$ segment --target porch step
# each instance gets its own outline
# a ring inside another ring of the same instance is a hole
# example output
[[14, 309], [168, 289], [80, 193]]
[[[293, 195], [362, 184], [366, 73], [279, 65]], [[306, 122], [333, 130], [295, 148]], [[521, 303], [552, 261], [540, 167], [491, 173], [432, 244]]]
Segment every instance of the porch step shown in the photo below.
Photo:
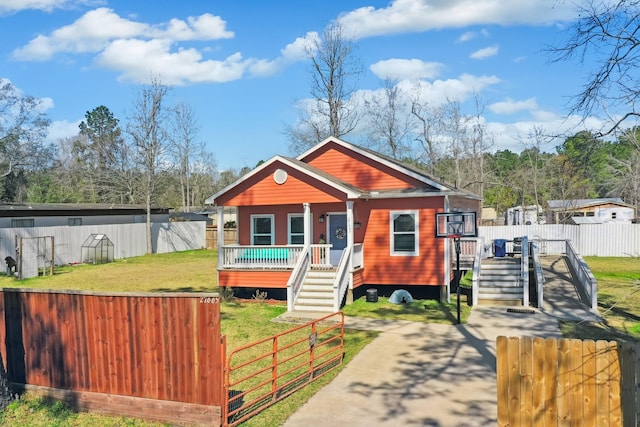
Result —
[[523, 297], [523, 288], [520, 282], [521, 271], [520, 258], [494, 258], [485, 260], [484, 259], [481, 267], [480, 278], [478, 293], [478, 303], [484, 305], [521, 305]]
[[335, 278], [335, 270], [310, 270], [307, 274], [304, 280], [299, 294], [294, 306], [294, 310], [299, 311], [313, 311], [332, 312], [334, 308], [333, 282]]

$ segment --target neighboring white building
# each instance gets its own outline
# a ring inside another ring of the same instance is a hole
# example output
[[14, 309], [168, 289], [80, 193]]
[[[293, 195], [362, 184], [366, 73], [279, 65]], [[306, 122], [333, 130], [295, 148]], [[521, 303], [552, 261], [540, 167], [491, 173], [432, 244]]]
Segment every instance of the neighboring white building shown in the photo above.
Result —
[[[71, 226], [140, 223], [146, 223], [146, 207], [141, 205], [125, 205], [78, 203], [2, 203], [0, 207], [0, 228], [24, 228], [62, 226]], [[152, 223], [162, 223], [169, 222], [169, 212], [168, 208], [152, 207], [151, 212]]]
[[579, 224], [620, 223], [631, 223], [635, 218], [635, 212], [633, 206], [626, 204], [619, 198], [600, 198], [598, 199], [556, 200], [552, 200], [548, 201], [548, 207], [547, 218], [550, 223], [558, 224], [567, 223]]
[[546, 222], [543, 216], [543, 210], [541, 206], [537, 205], [530, 205], [526, 206], [519, 206], [508, 208], [506, 214], [505, 225], [522, 225], [543, 224]]

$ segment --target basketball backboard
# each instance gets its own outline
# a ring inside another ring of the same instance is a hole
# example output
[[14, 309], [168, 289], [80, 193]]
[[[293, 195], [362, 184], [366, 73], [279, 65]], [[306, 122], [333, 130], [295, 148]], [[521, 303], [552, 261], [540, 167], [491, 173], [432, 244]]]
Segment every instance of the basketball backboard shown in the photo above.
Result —
[[445, 212], [445, 213], [436, 213], [436, 237], [442, 238], [477, 237], [477, 231], [476, 212]]

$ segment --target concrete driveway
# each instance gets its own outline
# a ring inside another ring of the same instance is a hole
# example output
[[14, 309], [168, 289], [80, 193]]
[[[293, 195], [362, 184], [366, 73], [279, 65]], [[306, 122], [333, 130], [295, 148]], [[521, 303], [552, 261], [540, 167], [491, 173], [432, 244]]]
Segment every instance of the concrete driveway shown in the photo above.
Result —
[[346, 318], [346, 328], [381, 330], [381, 334], [358, 354], [333, 381], [322, 389], [285, 422], [284, 427], [345, 426], [353, 427], [404, 426], [472, 427], [495, 426], [497, 422], [496, 383], [496, 358], [495, 343], [498, 336], [522, 336], [561, 337], [557, 319], [546, 313], [537, 310], [532, 314], [509, 312], [506, 307], [473, 307], [467, 324], [454, 326], [422, 323], [381, 321]]

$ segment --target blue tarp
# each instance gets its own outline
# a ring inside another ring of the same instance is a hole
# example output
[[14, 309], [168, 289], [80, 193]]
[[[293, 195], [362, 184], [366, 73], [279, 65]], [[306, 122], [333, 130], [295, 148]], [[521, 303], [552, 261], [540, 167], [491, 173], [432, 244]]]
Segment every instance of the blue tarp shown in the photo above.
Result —
[[401, 289], [397, 289], [399, 290], [394, 291], [389, 298], [389, 302], [395, 304], [410, 303], [413, 301], [413, 297], [411, 295], [408, 291]]

